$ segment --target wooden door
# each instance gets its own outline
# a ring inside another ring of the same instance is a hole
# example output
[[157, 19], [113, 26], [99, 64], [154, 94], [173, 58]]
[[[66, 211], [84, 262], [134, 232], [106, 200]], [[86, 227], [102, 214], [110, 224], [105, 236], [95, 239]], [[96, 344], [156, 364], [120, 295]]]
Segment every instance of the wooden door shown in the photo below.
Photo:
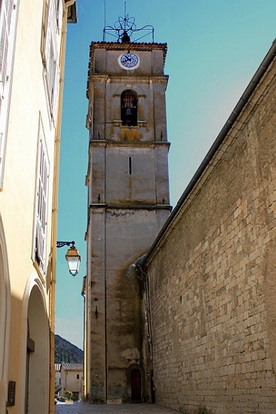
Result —
[[132, 401], [137, 401], [135, 402], [141, 401], [141, 373], [139, 369], [134, 369], [131, 373], [131, 393]]

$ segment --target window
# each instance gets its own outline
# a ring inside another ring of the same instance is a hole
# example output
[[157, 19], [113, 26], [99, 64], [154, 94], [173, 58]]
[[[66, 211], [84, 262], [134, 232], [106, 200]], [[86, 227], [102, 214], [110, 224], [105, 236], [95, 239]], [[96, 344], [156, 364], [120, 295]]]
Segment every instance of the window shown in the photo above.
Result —
[[49, 98], [51, 109], [54, 110], [55, 89], [57, 85], [56, 86], [55, 80], [57, 69], [57, 62], [55, 56], [53, 42], [51, 41], [50, 49], [50, 53], [48, 61], [47, 70], [48, 89], [49, 91]]
[[77, 374], [77, 379], [79, 379], [79, 374]]
[[16, 24], [17, 14], [17, 0], [1, 0], [0, 3], [0, 187], [2, 187], [3, 179], [4, 158], [6, 142], [7, 127], [9, 107], [11, 78], [13, 63], [13, 53], [15, 41]]
[[48, 0], [44, 0], [43, 5], [42, 23], [41, 32], [41, 53], [43, 62], [45, 65], [45, 47], [47, 31], [48, 17], [49, 8], [49, 4]]
[[134, 91], [130, 90], [125, 90], [121, 95], [121, 113], [122, 125], [133, 126], [137, 126], [137, 104], [138, 102], [137, 95]]
[[63, 7], [62, 0], [56, 0], [56, 9], [57, 25], [58, 29], [61, 29], [62, 27], [62, 21]]
[[48, 192], [49, 170], [49, 162], [46, 147], [44, 133], [42, 123], [40, 120], [39, 131], [38, 156], [37, 173], [36, 200], [35, 216], [34, 235], [34, 241], [33, 258], [39, 267], [44, 273], [46, 264], [46, 245], [47, 223], [47, 204]]
[[57, 25], [58, 24], [57, 13], [62, 13], [62, 6], [60, 2], [56, 3], [56, 0], [44, 0], [44, 8], [42, 20], [42, 28], [41, 51], [45, 77], [47, 94], [50, 111], [52, 120], [55, 120], [59, 93], [59, 82], [60, 78], [58, 48], [56, 43]]

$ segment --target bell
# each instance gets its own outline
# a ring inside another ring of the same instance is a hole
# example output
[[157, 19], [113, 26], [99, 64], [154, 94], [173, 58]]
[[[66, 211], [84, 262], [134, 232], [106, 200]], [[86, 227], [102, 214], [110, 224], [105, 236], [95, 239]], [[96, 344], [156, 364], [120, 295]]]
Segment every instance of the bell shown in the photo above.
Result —
[[127, 32], [128, 31], [124, 31], [121, 38], [122, 43], [130, 43], [130, 38]]

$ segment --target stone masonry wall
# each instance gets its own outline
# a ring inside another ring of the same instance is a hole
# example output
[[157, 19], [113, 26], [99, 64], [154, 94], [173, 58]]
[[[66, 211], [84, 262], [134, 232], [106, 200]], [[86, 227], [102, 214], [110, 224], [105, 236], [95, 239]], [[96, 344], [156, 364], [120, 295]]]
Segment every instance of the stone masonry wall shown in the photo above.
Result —
[[197, 412], [198, 406], [207, 407], [214, 414], [275, 414], [276, 410], [276, 97], [275, 63], [252, 95], [243, 112], [190, 195], [168, 228], [161, 241], [147, 261], [146, 266], [150, 288], [154, 379], [157, 403], [188, 413]]

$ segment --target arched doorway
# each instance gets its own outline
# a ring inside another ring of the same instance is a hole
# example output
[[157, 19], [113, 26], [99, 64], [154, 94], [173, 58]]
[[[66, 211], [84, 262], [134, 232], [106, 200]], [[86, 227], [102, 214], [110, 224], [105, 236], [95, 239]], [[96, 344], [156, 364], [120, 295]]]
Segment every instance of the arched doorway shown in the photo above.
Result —
[[[6, 246], [3, 227], [1, 217], [0, 218], [0, 396], [7, 396], [7, 382], [8, 360], [9, 339], [10, 319], [10, 285], [8, 267], [8, 263]], [[0, 398], [0, 413], [4, 412], [5, 408], [5, 404], [6, 398]]]
[[142, 382], [141, 371], [137, 368], [136, 368], [131, 371], [130, 379], [131, 383], [131, 400], [134, 402], [141, 402], [142, 400]]
[[34, 285], [29, 298], [27, 318], [27, 332], [26, 355], [26, 377], [25, 400], [25, 414], [36, 414], [39, 412], [48, 412], [49, 372], [49, 331], [47, 314], [42, 294], [38, 286]]

